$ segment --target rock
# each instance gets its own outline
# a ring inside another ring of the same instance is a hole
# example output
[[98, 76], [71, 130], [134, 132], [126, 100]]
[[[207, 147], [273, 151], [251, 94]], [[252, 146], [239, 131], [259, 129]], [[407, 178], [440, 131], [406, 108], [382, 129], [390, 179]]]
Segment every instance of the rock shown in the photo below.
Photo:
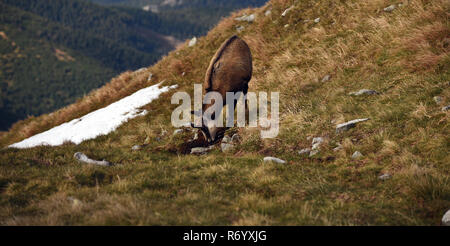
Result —
[[325, 140], [321, 137], [315, 137], [317, 138], [313, 138], [312, 143], [312, 145], [319, 144], [323, 143], [324, 141]]
[[191, 39], [188, 45], [190, 47], [195, 46], [197, 42], [197, 38], [195, 37]]
[[384, 180], [382, 181], [390, 179], [392, 176], [389, 174], [388, 173], [378, 176], [379, 181], [380, 180]]
[[134, 145], [132, 148], [133, 152], [134, 151], [142, 150], [146, 145]]
[[295, 7], [293, 6], [289, 7], [288, 9], [284, 10], [284, 11], [281, 16], [283, 16], [283, 17], [287, 15], [288, 13], [289, 12]]
[[80, 162], [97, 165], [102, 166], [111, 166], [114, 164], [105, 160], [99, 161], [88, 158], [85, 154], [80, 152], [76, 152], [74, 155], [74, 158], [78, 160]]
[[72, 204], [72, 208], [74, 208], [78, 207], [82, 205], [82, 202], [80, 200], [73, 197], [67, 197], [67, 200], [71, 202]]
[[444, 107], [443, 106], [441, 110], [444, 111], [444, 112], [449, 110], [450, 109], [450, 105], [448, 105]]
[[239, 33], [243, 31], [245, 28], [244, 26], [240, 26], [236, 27], [237, 32], [239, 32]]
[[174, 130], [173, 134], [174, 136], [183, 132], [183, 129], [178, 129]]
[[228, 136], [226, 134], [222, 139], [222, 141], [220, 142], [225, 143], [229, 143], [233, 140]]
[[314, 19], [315, 24], [316, 23], [319, 23], [320, 22], [320, 18], [318, 18]]
[[384, 9], [385, 12], [391, 12], [397, 7], [395, 5], [391, 5], [385, 8]]
[[323, 83], [329, 81], [331, 77], [332, 76], [328, 74], [324, 76], [321, 81]]
[[238, 21], [242, 21], [253, 22], [254, 21], [256, 17], [255, 14], [253, 14], [249, 15], [248, 16], [246, 15], [241, 16], [241, 17], [236, 18], [234, 19]]
[[273, 162], [281, 164], [285, 164], [287, 162], [283, 160], [275, 157], [264, 157], [264, 162]]
[[336, 133], [340, 133], [344, 131], [346, 131], [356, 126], [358, 123], [370, 120], [369, 118], [365, 118], [363, 119], [357, 119], [340, 124], [339, 123], [336, 127]]
[[355, 151], [352, 156], [352, 159], [358, 159], [363, 157], [363, 156], [359, 151]]
[[442, 225], [446, 226], [450, 226], [450, 210], [448, 210], [444, 215], [442, 218]]
[[194, 154], [201, 155], [205, 154], [211, 150], [212, 150], [213, 146], [209, 146], [211, 147], [196, 147], [191, 149], [191, 153], [189, 154]]
[[187, 72], [184, 72], [180, 75], [184, 77], [186, 73]]
[[310, 148], [306, 148], [304, 149], [303, 149], [299, 151], [298, 152], [299, 155], [309, 155], [311, 151], [311, 149]]
[[380, 93], [374, 90], [364, 89], [362, 89], [356, 92], [352, 92], [348, 94], [351, 95], [358, 96], [363, 95], [373, 95], [378, 94]]
[[434, 99], [432, 100], [434, 100], [436, 104], [441, 104], [443, 100], [444, 99], [440, 96], [436, 96], [432, 98]]
[[285, 27], [283, 28], [288, 28], [289, 26], [289, 24], [287, 24], [283, 26]]
[[309, 157], [311, 157], [319, 153], [319, 150], [317, 149], [313, 150], [311, 150], [310, 154], [309, 152]]
[[265, 13], [265, 16], [267, 16], [271, 15], [271, 10], [267, 10]]
[[237, 134], [233, 134], [233, 136], [231, 138], [231, 142], [234, 143], [239, 143], [241, 139], [239, 135]]
[[231, 151], [234, 147], [234, 145], [233, 144], [225, 143], [221, 143], [221, 146], [222, 152], [227, 152]]

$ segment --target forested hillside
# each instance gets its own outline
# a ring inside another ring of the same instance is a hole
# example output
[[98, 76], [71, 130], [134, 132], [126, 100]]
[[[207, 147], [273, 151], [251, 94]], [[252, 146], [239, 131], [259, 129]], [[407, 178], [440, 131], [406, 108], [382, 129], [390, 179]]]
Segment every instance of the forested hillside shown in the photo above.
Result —
[[0, 0], [0, 130], [7, 130], [11, 124], [30, 115], [38, 115], [49, 112], [74, 102], [78, 98], [108, 81], [114, 76], [126, 70], [133, 70], [153, 64], [163, 55], [174, 48], [178, 42], [204, 30], [194, 23], [182, 23], [176, 20], [164, 19], [153, 13], [137, 9], [118, 7], [106, 7], [79, 0], [63, 0], [59, 1], [41, 0]]

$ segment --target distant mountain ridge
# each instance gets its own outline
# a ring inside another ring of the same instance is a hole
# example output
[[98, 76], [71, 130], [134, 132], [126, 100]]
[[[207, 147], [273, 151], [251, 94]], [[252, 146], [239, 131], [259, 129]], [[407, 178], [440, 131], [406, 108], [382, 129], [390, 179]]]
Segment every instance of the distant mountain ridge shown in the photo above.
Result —
[[[30, 115], [34, 116], [53, 111], [73, 102], [90, 91], [103, 85], [114, 76], [126, 70], [133, 70], [153, 64], [182, 40], [204, 33], [219, 20], [213, 20], [203, 12], [190, 9], [176, 10], [184, 13], [168, 12], [161, 15], [130, 6], [102, 6], [83, 0], [0, 0], [0, 131], [7, 130], [11, 124]], [[190, 6], [197, 2], [191, 1]]]

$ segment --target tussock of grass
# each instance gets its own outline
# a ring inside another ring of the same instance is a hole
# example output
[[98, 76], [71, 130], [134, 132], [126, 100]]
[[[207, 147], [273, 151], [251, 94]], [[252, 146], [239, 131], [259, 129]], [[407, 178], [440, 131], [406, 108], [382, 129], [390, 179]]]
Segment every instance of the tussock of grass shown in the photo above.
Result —
[[[430, 1], [410, 0], [390, 13], [382, 11], [393, 1], [309, 1], [273, 0], [259, 9], [244, 9], [223, 20], [193, 47], [180, 46], [154, 66], [141, 73], [125, 72], [101, 89], [94, 91], [76, 103], [51, 114], [25, 120], [14, 125], [10, 131], [0, 135], [0, 145], [5, 146], [109, 104], [142, 88], [163, 80], [168, 84], [178, 84], [180, 89], [192, 93], [194, 83], [201, 83], [210, 59], [219, 45], [236, 31], [236, 26], [242, 25], [246, 28], [239, 34], [250, 46], [254, 60], [254, 75], [250, 83], [250, 91], [280, 91], [280, 135], [274, 139], [261, 139], [259, 129], [230, 129], [230, 133], [238, 132], [242, 139], [237, 149], [225, 154], [217, 148], [205, 156], [176, 155], [169, 149], [193, 136], [190, 131], [174, 137], [170, 119], [171, 111], [177, 106], [170, 103], [171, 92], [144, 107], [150, 114], [130, 121], [111, 134], [76, 145], [68, 143], [57, 148], [39, 147], [25, 150], [5, 149], [0, 151], [0, 223], [13, 225], [40, 224], [209, 225], [439, 225], [441, 217], [450, 206], [449, 187], [449, 112], [440, 111], [449, 101], [449, 2], [444, 0]], [[77, 163], [71, 155], [79, 150], [96, 159], [106, 159], [119, 165], [110, 168], [87, 166]], [[312, 138], [319, 136], [326, 140], [317, 155], [311, 158], [297, 155], [297, 151], [311, 146]], [[371, 119], [344, 133], [335, 133], [335, 124], [366, 117]], [[348, 93], [361, 89], [374, 89], [381, 94], [369, 96], [349, 96]], [[263, 163], [262, 159], [266, 154], [287, 160], [288, 164]], [[233, 19], [244, 14], [256, 13], [255, 23], [239, 22]], [[131, 146], [143, 143], [150, 139], [143, 151], [131, 151]], [[378, 175], [391, 173], [392, 179], [380, 181]], [[357, 150], [365, 156], [357, 160], [350, 157]], [[295, 6], [285, 17], [280, 14], [290, 6]], [[433, 96], [442, 96], [443, 102], [437, 105]], [[322, 82], [324, 75], [330, 75], [330, 81]], [[270, 16], [263, 15], [268, 8], [273, 12]], [[152, 81], [146, 81], [150, 72], [154, 75]], [[319, 23], [312, 22], [317, 17], [321, 18]], [[333, 151], [340, 144], [342, 149]]]

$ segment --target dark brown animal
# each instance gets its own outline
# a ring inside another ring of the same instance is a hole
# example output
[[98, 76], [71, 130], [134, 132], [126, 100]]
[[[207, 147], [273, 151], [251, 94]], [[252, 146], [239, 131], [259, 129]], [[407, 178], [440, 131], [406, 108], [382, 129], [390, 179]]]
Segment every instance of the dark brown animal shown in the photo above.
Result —
[[[252, 58], [250, 49], [246, 42], [235, 35], [225, 41], [217, 51], [211, 61], [206, 73], [205, 80], [203, 86], [203, 94], [213, 91], [222, 94], [223, 106], [231, 102], [226, 102], [226, 93], [231, 92], [235, 93], [241, 91], [246, 96], [248, 89], [248, 84], [252, 76]], [[200, 128], [205, 135], [206, 139], [211, 143], [215, 143], [222, 138], [225, 128], [223, 127], [208, 126], [207, 122], [203, 122], [203, 126]], [[203, 112], [212, 105], [203, 104]]]

